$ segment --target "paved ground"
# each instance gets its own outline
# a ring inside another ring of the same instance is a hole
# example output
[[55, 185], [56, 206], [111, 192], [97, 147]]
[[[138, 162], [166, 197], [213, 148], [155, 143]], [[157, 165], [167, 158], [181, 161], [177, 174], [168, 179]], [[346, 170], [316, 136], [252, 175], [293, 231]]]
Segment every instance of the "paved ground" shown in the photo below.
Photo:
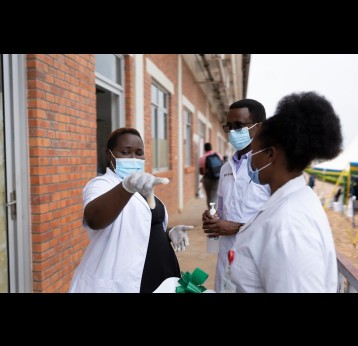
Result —
[[214, 285], [215, 272], [216, 268], [217, 254], [206, 253], [206, 236], [203, 232], [202, 227], [202, 214], [206, 209], [206, 198], [194, 198], [186, 204], [182, 213], [178, 214], [169, 215], [169, 225], [173, 226], [181, 224], [196, 226], [191, 230], [189, 232], [190, 245], [187, 247], [185, 252], [176, 252], [180, 265], [181, 271], [187, 271], [192, 272], [197, 267], [199, 267], [209, 275], [209, 276], [204, 285], [205, 287], [213, 289]]
[[[182, 213], [169, 215], [169, 225], [174, 226], [179, 224], [192, 225], [196, 227], [189, 231], [190, 240], [190, 244], [185, 252], [176, 252], [180, 265], [182, 271], [188, 271], [192, 272], [196, 267], [199, 267], [210, 275], [204, 285], [208, 288], [213, 289], [216, 267], [217, 255], [206, 252], [206, 236], [202, 230], [202, 225], [201, 216], [206, 207], [205, 197], [203, 198], [194, 198], [186, 204]], [[352, 219], [341, 213], [328, 209], [327, 214], [331, 227], [335, 243], [336, 250], [342, 253], [351, 260], [354, 265], [358, 268], [358, 249], [353, 243], [354, 238], [358, 242], [358, 216], [355, 217], [356, 224], [356, 228], [352, 228]], [[323, 201], [332, 196], [332, 189], [334, 189], [334, 185], [317, 181], [314, 190]]]

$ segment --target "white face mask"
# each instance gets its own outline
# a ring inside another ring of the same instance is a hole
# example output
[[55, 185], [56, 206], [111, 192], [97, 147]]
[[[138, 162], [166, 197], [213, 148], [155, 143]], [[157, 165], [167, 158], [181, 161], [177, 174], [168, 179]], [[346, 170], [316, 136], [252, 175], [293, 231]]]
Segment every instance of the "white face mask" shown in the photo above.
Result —
[[144, 172], [144, 168], [145, 160], [134, 158], [116, 158], [111, 151], [112, 150], [109, 150], [111, 154], [116, 161], [116, 167], [114, 167], [112, 162], [111, 161], [112, 166], [115, 171], [116, 175], [122, 179], [131, 174], [138, 171], [143, 172]]
[[256, 125], [255, 123], [254, 125], [249, 128], [248, 127], [244, 127], [238, 130], [233, 130], [235, 129], [230, 130], [229, 137], [229, 141], [234, 148], [239, 151], [245, 148], [251, 143], [252, 139], [251, 137], [250, 139], [249, 129], [250, 129]]

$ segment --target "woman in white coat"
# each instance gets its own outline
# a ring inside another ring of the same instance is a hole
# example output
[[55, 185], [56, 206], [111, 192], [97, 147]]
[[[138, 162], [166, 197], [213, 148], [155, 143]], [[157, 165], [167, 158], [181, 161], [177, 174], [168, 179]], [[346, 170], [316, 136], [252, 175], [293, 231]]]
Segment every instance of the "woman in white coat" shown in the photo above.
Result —
[[83, 219], [84, 226], [88, 232], [90, 242], [76, 271], [71, 283], [70, 292], [134, 292], [147, 293], [152, 292], [166, 279], [170, 277], [180, 277], [180, 268], [173, 247], [177, 251], [183, 251], [189, 243], [187, 232], [193, 226], [176, 226], [167, 232], [167, 222], [168, 218], [165, 206], [153, 193], [153, 186], [157, 184], [164, 184], [170, 182], [165, 178], [157, 178], [150, 174], [144, 172], [144, 145], [138, 130], [131, 128], [122, 128], [114, 131], [109, 137], [106, 151], [108, 166], [105, 174], [97, 177], [88, 182], [83, 191], [84, 214]]
[[271, 191], [270, 199], [260, 208], [259, 214], [238, 231], [233, 248], [234, 252], [230, 254], [233, 259], [228, 275], [235, 287], [236, 292], [337, 292], [337, 266], [335, 248], [329, 222], [318, 197], [307, 185], [302, 171], [315, 159], [332, 159], [341, 151], [342, 138], [340, 121], [331, 105], [324, 97], [312, 92], [305, 92], [286, 96], [279, 102], [274, 116], [263, 122], [252, 142], [252, 155], [248, 163], [248, 172], [253, 182], [263, 184], [269, 184]]

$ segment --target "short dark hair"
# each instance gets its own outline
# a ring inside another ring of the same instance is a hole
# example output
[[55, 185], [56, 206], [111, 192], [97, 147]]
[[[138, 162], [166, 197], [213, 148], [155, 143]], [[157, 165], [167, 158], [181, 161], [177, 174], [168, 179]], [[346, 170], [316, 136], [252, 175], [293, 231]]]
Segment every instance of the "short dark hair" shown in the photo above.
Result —
[[294, 93], [286, 96], [281, 99], [278, 104], [274, 115], [263, 122], [257, 135], [262, 147], [278, 146], [284, 151], [287, 162], [287, 168], [289, 171], [298, 170], [303, 170], [315, 159], [331, 159], [337, 156], [341, 150], [342, 146], [342, 137], [340, 120], [329, 101], [323, 96], [311, 91], [311, 92]]
[[107, 149], [109, 149], [112, 151], [117, 144], [117, 141], [119, 137], [125, 134], [132, 134], [138, 136], [142, 141], [143, 143], [143, 140], [139, 132], [134, 128], [127, 128], [123, 127], [125, 128], [120, 128], [113, 131], [109, 137], [107, 143]]
[[208, 142], [204, 144], [204, 149], [205, 151], [209, 151], [212, 150], [212, 146], [211, 143]]
[[229, 109], [248, 108], [250, 115], [251, 120], [256, 123], [264, 121], [266, 118], [266, 112], [264, 106], [259, 102], [255, 100], [251, 99], [243, 99], [238, 101], [237, 101], [230, 105]]

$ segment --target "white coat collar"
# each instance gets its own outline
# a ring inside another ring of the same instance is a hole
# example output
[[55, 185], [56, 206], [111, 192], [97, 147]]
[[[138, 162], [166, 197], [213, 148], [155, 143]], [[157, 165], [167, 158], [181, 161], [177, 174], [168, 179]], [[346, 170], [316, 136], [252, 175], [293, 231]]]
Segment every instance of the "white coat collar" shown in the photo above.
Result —
[[260, 210], [264, 210], [276, 204], [280, 200], [300, 189], [305, 186], [306, 186], [306, 181], [303, 175], [303, 174], [299, 176], [290, 180], [282, 186], [273, 194], [270, 197]]
[[245, 231], [248, 227], [257, 217], [261, 212], [268, 208], [273, 207], [281, 200], [287, 196], [301, 189], [305, 186], [306, 186], [306, 181], [303, 175], [303, 174], [291, 180], [290, 180], [285, 184], [282, 186], [272, 195], [270, 197], [263, 205], [260, 209], [257, 215], [244, 225], [237, 234], [240, 234]]

